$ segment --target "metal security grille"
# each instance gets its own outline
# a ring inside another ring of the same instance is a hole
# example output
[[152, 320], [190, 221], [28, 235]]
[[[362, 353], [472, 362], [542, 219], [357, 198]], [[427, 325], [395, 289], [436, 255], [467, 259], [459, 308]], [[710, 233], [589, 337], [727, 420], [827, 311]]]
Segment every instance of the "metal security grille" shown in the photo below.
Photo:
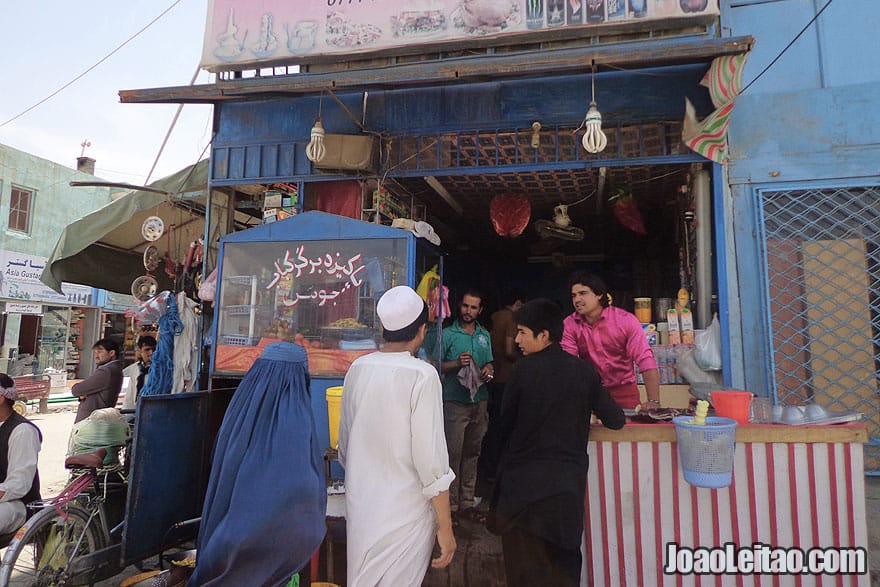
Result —
[[[831, 410], [859, 411], [866, 417], [871, 438], [880, 438], [880, 413], [878, 409], [880, 365], [880, 186], [760, 192], [758, 205], [762, 218], [764, 258], [766, 274], [765, 293], [769, 301], [769, 323], [772, 366], [772, 386], [780, 403], [791, 406], [813, 401]], [[877, 446], [868, 446], [865, 456], [866, 471], [880, 473], [880, 453]]]

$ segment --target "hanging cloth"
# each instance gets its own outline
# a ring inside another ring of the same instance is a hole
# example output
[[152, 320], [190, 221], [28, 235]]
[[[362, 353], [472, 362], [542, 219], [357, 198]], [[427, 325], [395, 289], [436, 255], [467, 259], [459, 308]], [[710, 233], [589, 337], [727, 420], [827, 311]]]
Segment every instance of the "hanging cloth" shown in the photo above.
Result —
[[719, 164], [727, 161], [727, 133], [736, 97], [742, 92], [742, 76], [748, 53], [743, 53], [715, 58], [700, 84], [708, 88], [712, 102], [716, 109], [702, 121], [697, 120], [695, 110], [690, 101], [686, 98], [686, 110], [682, 132], [682, 141], [693, 151]]
[[183, 325], [178, 314], [178, 308], [174, 295], [167, 295], [167, 310], [158, 320], [160, 334], [156, 349], [151, 358], [150, 374], [139, 396], [168, 394], [172, 392], [173, 384], [174, 362], [174, 338], [183, 331]]
[[429, 292], [428, 299], [428, 318], [429, 322], [436, 322], [438, 318], [442, 319], [451, 316], [448, 299], [449, 293], [448, 287], [444, 286], [439, 286], [439, 280]]
[[440, 277], [437, 265], [434, 265], [432, 268], [425, 272], [416, 289], [416, 293], [427, 303], [429, 302], [429, 294], [431, 290], [440, 281]]
[[188, 392], [193, 390], [197, 372], [197, 362], [198, 358], [197, 349], [198, 321], [194, 309], [198, 304], [188, 297], [184, 291], [177, 294], [178, 311], [182, 326], [182, 330], [174, 345], [173, 357], [174, 361], [172, 393]]
[[197, 566], [187, 585], [191, 587], [249, 586], [282, 586], [303, 567], [322, 542], [325, 533], [326, 485], [319, 440], [312, 411], [306, 350], [297, 345], [280, 341], [267, 346], [240, 383], [225, 414], [215, 445], [212, 468], [202, 514]]

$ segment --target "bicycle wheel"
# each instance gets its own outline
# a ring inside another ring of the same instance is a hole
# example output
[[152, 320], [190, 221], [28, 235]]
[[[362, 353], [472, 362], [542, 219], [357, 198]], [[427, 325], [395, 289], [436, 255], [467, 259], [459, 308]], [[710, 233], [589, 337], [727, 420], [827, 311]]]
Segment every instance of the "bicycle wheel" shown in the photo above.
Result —
[[52, 507], [47, 507], [32, 517], [19, 531], [8, 547], [0, 564], [0, 587], [46, 587], [80, 585], [68, 576], [68, 566], [77, 558], [104, 547], [104, 537], [97, 517], [89, 523], [89, 512], [73, 502], [61, 507], [66, 512], [66, 519]]

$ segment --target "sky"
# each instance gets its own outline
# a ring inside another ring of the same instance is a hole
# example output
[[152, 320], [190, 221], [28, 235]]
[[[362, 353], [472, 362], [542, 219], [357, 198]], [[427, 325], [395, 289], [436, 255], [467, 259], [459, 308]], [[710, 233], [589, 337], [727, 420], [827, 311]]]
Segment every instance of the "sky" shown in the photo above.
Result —
[[[152, 0], [148, 2], [43, 0], [27, 2], [17, 1], [5, 3], [2, 12], [5, 51], [0, 60], [3, 77], [0, 104], [0, 143], [75, 169], [84, 141], [92, 143], [83, 152], [96, 160], [96, 175], [100, 178], [139, 185], [145, 182], [174, 116], [177, 104], [121, 104], [117, 92], [124, 90], [188, 85], [198, 68], [206, 21], [208, 0]], [[153, 174], [151, 182], [208, 156], [205, 146], [210, 142], [212, 107], [208, 105], [185, 105]], [[37, 103], [100, 61], [172, 5], [171, 10], [112, 56], [51, 99], [12, 122], [2, 124]], [[214, 76], [201, 70], [195, 84], [212, 83]]]

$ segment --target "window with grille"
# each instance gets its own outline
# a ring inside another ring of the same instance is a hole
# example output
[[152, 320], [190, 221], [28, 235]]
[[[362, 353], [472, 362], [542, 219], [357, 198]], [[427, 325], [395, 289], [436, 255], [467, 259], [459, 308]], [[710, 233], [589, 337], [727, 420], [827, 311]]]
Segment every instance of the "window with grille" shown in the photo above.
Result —
[[[759, 203], [762, 219], [766, 295], [770, 305], [768, 320], [772, 366], [772, 382], [779, 403], [791, 405], [815, 402], [831, 410], [862, 412], [867, 423], [870, 437], [880, 438], [880, 308], [880, 186], [867, 186], [759, 192]], [[872, 455], [866, 452], [866, 469], [880, 471], [880, 455]]]
[[25, 233], [29, 233], [30, 229], [31, 212], [33, 201], [34, 192], [21, 188], [13, 187], [11, 190], [11, 195], [8, 226], [9, 230]]

